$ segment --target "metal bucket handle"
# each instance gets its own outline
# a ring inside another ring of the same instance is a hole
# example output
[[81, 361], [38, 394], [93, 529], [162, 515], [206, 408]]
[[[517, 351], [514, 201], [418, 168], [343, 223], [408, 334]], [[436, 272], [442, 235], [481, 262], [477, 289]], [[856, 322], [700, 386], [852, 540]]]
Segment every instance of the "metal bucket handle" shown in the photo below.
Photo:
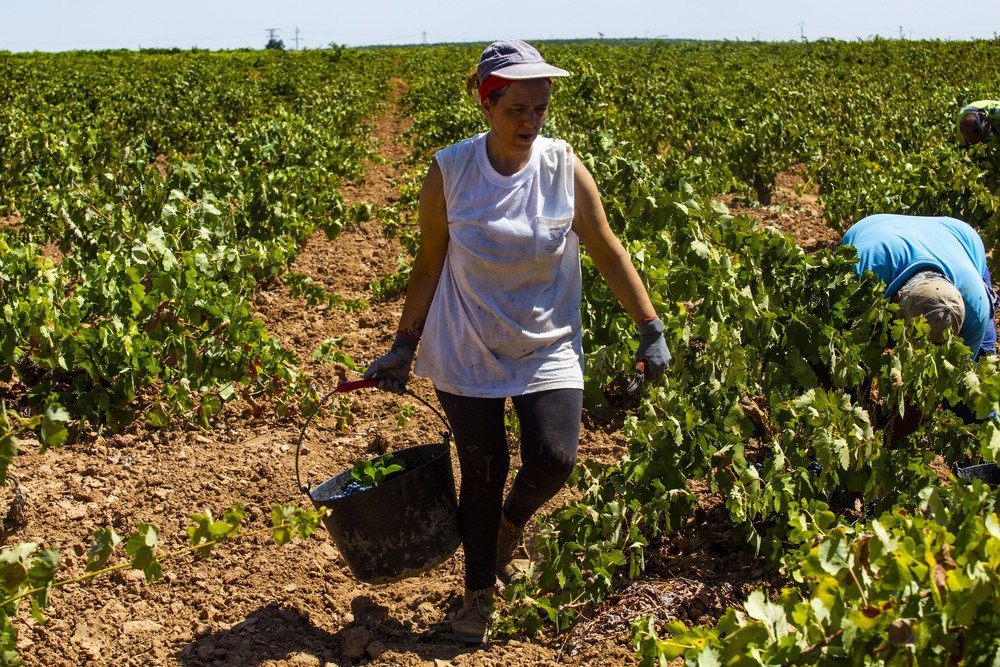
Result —
[[[308, 496], [311, 490], [309, 486], [302, 484], [299, 473], [299, 458], [301, 446], [307, 428], [313, 417], [328, 398], [335, 393], [343, 393], [357, 389], [377, 386], [378, 379], [372, 379], [339, 383], [336, 388], [323, 396], [313, 409], [303, 425], [296, 445], [295, 462], [295, 468], [297, 488]], [[442, 433], [446, 447], [450, 442], [451, 432], [450, 425], [443, 415], [426, 401], [407, 389], [404, 393], [422, 403], [443, 421], [446, 430]]]

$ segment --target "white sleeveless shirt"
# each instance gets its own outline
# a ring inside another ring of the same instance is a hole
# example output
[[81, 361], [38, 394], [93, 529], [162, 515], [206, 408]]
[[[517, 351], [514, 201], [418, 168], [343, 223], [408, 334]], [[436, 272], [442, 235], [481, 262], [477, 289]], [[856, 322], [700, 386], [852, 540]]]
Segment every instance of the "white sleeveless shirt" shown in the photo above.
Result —
[[583, 361], [580, 307], [581, 299], [581, 275], [578, 238], [571, 229], [574, 213], [573, 154], [565, 142], [539, 136], [534, 142], [528, 165], [512, 176], [501, 175], [490, 164], [486, 151], [486, 132], [439, 151], [435, 156], [443, 177], [448, 220], [449, 242], [443, 269], [428, 315], [413, 373], [431, 378], [436, 389], [461, 396], [499, 398], [559, 388], [583, 388]]

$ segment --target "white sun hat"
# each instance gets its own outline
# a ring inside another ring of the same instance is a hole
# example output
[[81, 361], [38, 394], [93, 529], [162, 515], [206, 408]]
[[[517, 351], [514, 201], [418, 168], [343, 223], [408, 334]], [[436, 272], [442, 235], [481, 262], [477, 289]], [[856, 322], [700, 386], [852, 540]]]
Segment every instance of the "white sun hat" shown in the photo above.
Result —
[[939, 343], [943, 342], [945, 331], [950, 328], [955, 336], [959, 333], [965, 318], [965, 307], [961, 292], [945, 276], [935, 271], [919, 271], [903, 283], [898, 293], [898, 301], [903, 317], [908, 318], [923, 316], [930, 326], [932, 341]]

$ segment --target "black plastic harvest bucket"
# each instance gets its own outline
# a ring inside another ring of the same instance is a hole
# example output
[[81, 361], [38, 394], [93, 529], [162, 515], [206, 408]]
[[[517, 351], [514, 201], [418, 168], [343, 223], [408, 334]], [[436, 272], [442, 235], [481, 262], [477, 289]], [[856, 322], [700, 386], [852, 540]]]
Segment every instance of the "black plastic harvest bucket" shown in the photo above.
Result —
[[[353, 481], [352, 467], [312, 488], [302, 485], [298, 478], [298, 458], [305, 430], [313, 416], [332, 392], [324, 397], [302, 427], [296, 451], [296, 475], [300, 490], [307, 494], [316, 508], [326, 507], [329, 513], [322, 520], [355, 578], [368, 584], [385, 584], [415, 576], [438, 565], [448, 559], [460, 545], [455, 486], [450, 454], [450, 430], [444, 417], [428, 405], [444, 422], [447, 430], [443, 434], [443, 442], [418, 445], [390, 453], [405, 462], [404, 470], [391, 476], [377, 486], [342, 497], [345, 487]], [[339, 384], [337, 391], [347, 391], [364, 386], [373, 386], [373, 380]]]
[[969, 481], [978, 479], [992, 487], [995, 488], [1000, 484], [1000, 467], [995, 463], [985, 463], [966, 467], [959, 467], [957, 463], [953, 466], [956, 477]]

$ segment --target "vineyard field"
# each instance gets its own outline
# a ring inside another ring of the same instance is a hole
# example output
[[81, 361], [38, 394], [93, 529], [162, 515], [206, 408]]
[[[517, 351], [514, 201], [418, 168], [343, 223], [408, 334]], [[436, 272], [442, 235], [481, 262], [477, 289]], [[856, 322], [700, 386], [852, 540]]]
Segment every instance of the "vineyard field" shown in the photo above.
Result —
[[[164, 580], [147, 586], [139, 572], [72, 586], [57, 592], [45, 626], [27, 621], [19, 646], [28, 665], [347, 665], [345, 645], [386, 652], [368, 665], [605, 665], [609, 656], [625, 665], [632, 661], [627, 624], [616, 623], [586, 638], [577, 656], [559, 652], [564, 638], [543, 642], [512, 638], [484, 648], [469, 648], [449, 640], [413, 642], [458, 605], [462, 583], [460, 554], [423, 576], [387, 586], [368, 586], [355, 580], [325, 530], [281, 548], [264, 536], [249, 544], [224, 545], [205, 562], [180, 561], [166, 570]], [[300, 420], [253, 417], [244, 403], [225, 408], [208, 431], [182, 425], [164, 430], [140, 426], [100, 444], [66, 446], [37, 455], [35, 443], [26, 442], [9, 475], [27, 495], [26, 526], [10, 536], [22, 541], [35, 541], [71, 551], [70, 573], [82, 574], [82, 561], [71, 545], [86, 545], [93, 528], [110, 523], [122, 534], [141, 521], [162, 527], [164, 547], [184, 546], [188, 512], [209, 509], [217, 515], [238, 500], [248, 509], [248, 526], [264, 525], [274, 503], [309, 502], [296, 489], [294, 458]], [[349, 434], [308, 432], [303, 443], [309, 452], [300, 458], [304, 482], [314, 485], [350, 466], [355, 458], [440, 439], [441, 423], [414, 400], [359, 390], [349, 398], [358, 420]], [[319, 341], [344, 335], [343, 347], [360, 364], [381, 354], [403, 303], [398, 296], [368, 312], [351, 314], [305, 303], [282, 287], [258, 293], [258, 310], [270, 330], [302, 359], [309, 359]], [[369, 280], [393, 272], [398, 243], [383, 236], [380, 223], [372, 222], [330, 241], [320, 232], [293, 266], [344, 297], [367, 298]], [[695, 564], [683, 596], [689, 605], [724, 581], [729, 596], [738, 591], [732, 581], [755, 581], [741, 571], [748, 558], [731, 559], [715, 554], [702, 559], [712, 574], [699, 582]], [[620, 424], [593, 418], [585, 425], [581, 455], [610, 462], [625, 449]], [[373, 164], [365, 182], [344, 190], [350, 200], [389, 206], [397, 196], [390, 182], [403, 174], [400, 167]], [[397, 140], [407, 121], [390, 113], [380, 119], [377, 132], [382, 156], [398, 161], [404, 149]], [[332, 365], [312, 362], [302, 368], [324, 392], [340, 380]], [[403, 403], [413, 404], [418, 414], [405, 428], [396, 427], [393, 415]], [[432, 386], [416, 377], [410, 389], [435, 406]], [[725, 544], [724, 525], [705, 525], [719, 544]]]
[[[635, 330], [584, 251], [585, 408], [578, 469], [527, 530], [534, 576], [507, 586], [494, 638], [480, 647], [451, 640], [445, 621], [460, 606], [463, 550], [422, 575], [379, 587], [357, 582], [296, 479], [315, 487], [356, 461], [443, 438], [430, 381], [413, 377], [410, 397], [369, 390], [330, 394], [389, 349], [420, 232], [415, 202], [433, 151], [486, 128], [475, 104], [462, 95], [462, 78], [482, 45], [312, 51], [0, 53], [0, 226], [0, 531], [0, 665], [93, 666], [605, 666], [999, 664], [1000, 528], [996, 489], [955, 480], [952, 464], [1000, 459], [998, 360], [973, 360], [958, 337], [933, 346], [922, 323], [900, 321], [877, 281], [853, 275], [854, 250], [839, 246], [845, 228], [873, 212], [956, 216], [978, 228], [989, 250], [1000, 243], [1000, 151], [995, 143], [958, 149], [952, 109], [998, 94], [1000, 76], [971, 76], [972, 66], [1000, 55], [1000, 42], [692, 43], [639, 40], [635, 43], [540, 44], [546, 59], [574, 73], [555, 85], [544, 133], [566, 139], [596, 177], [609, 221], [644, 279], [675, 359], [665, 379], [628, 392]], [[512, 455], [517, 462], [516, 417], [510, 417]]]

